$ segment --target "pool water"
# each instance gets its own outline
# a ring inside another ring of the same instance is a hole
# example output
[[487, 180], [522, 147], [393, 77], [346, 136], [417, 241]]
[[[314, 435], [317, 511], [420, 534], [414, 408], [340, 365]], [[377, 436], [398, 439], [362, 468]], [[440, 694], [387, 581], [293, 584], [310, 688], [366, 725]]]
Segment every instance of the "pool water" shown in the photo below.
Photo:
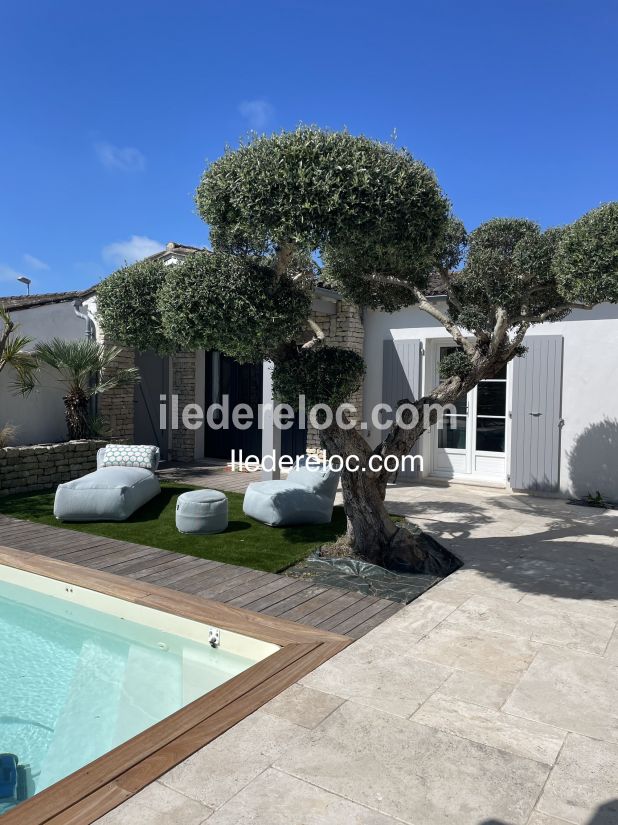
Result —
[[[253, 658], [208, 645], [206, 627], [203, 641], [183, 637], [11, 583], [0, 581], [0, 753], [16, 754], [20, 766], [19, 799], [25, 799], [61, 779], [253, 665], [262, 655]], [[15, 802], [0, 798], [0, 814], [14, 806]]]

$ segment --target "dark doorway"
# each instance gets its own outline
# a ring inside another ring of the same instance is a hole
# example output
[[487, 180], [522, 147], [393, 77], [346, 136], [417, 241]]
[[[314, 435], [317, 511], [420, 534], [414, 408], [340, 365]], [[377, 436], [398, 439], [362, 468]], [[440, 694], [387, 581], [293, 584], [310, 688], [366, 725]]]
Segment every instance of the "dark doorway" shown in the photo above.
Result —
[[[204, 452], [206, 456], [230, 461], [233, 449], [237, 454], [242, 450], [244, 456], [253, 455], [261, 456], [261, 433], [258, 422], [258, 408], [262, 400], [262, 365], [240, 364], [231, 358], [216, 352], [206, 353], [206, 377], [205, 381], [206, 407], [212, 404], [222, 404], [224, 396], [228, 396], [229, 410], [229, 426], [218, 429], [205, 424]], [[253, 419], [249, 429], [239, 429], [233, 425], [231, 413], [235, 406], [242, 403], [248, 405], [253, 413]], [[217, 413], [214, 417], [216, 424], [222, 421], [222, 413]]]
[[[229, 427], [218, 429], [210, 426], [205, 421], [204, 456], [230, 461], [234, 450], [237, 456], [241, 450], [244, 457], [251, 455], [262, 457], [262, 431], [259, 426], [259, 407], [263, 398], [263, 364], [240, 364], [233, 359], [216, 352], [206, 353], [205, 366], [205, 408], [214, 403], [222, 405], [224, 396], [228, 395], [229, 411]], [[292, 428], [282, 431], [282, 453], [295, 456], [304, 454], [306, 445], [306, 430], [301, 430], [296, 421]], [[240, 403], [249, 405], [253, 415], [252, 423], [246, 430], [233, 426], [232, 411]], [[217, 413], [214, 417], [217, 423], [221, 421], [222, 413]]]
[[138, 444], [151, 444], [159, 447], [162, 461], [168, 458], [168, 434], [166, 428], [161, 429], [159, 423], [160, 395], [168, 395], [169, 383], [169, 361], [167, 357], [163, 358], [153, 352], [136, 353], [135, 364], [140, 372], [141, 380], [135, 387], [134, 424], [134, 442]]

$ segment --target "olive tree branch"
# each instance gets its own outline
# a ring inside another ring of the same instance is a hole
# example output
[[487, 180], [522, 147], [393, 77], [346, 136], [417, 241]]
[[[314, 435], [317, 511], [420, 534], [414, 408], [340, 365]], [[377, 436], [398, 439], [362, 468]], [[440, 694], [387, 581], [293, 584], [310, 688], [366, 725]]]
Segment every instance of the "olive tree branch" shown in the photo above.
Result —
[[310, 327], [314, 334], [311, 339], [302, 345], [302, 349], [310, 349], [322, 343], [325, 338], [325, 333], [317, 323], [313, 319], [309, 318], [307, 321], [308, 326]]

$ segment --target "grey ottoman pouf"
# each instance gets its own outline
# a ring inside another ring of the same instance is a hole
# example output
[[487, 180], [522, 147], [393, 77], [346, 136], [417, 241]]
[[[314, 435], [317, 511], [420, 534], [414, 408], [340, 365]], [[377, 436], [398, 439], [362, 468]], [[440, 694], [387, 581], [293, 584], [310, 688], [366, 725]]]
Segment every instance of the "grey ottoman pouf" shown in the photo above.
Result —
[[176, 508], [176, 527], [181, 533], [204, 534], [223, 532], [228, 527], [228, 502], [225, 494], [215, 490], [207, 489], [202, 489], [183, 493], [178, 498]]

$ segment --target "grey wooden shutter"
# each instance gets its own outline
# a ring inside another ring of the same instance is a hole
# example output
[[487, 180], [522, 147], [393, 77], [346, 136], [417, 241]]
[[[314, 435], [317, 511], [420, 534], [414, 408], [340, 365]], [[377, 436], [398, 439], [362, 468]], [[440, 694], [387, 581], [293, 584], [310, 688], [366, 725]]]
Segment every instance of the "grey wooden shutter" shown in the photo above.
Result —
[[529, 348], [524, 356], [513, 360], [513, 381], [510, 484], [515, 489], [537, 491], [554, 491], [558, 489], [559, 480], [563, 340], [562, 336], [530, 336], [523, 343]]
[[[399, 401], [406, 399], [413, 401], [419, 398], [421, 394], [421, 343], [419, 339], [396, 340], [389, 339], [383, 341], [383, 373], [382, 396], [383, 403], [389, 404], [393, 411], [392, 420]], [[400, 477], [409, 479], [417, 477], [419, 472], [401, 472]], [[416, 453], [417, 449], [413, 448], [412, 453]]]

